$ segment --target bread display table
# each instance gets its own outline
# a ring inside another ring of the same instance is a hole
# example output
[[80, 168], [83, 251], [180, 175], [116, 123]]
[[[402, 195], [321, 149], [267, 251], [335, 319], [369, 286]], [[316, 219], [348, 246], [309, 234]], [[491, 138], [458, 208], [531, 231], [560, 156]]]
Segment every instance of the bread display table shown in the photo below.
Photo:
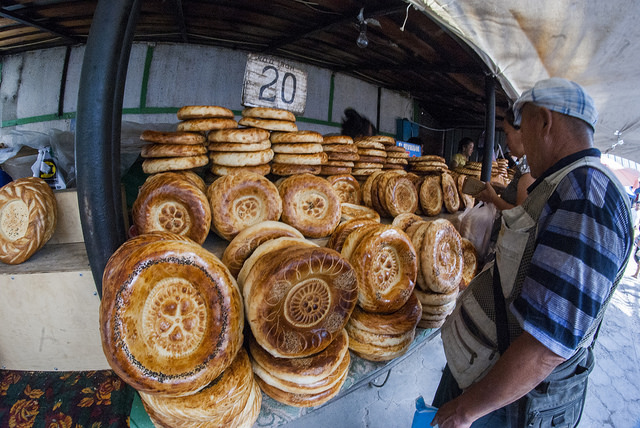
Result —
[[[415, 339], [406, 354], [386, 362], [374, 362], [365, 360], [351, 353], [351, 363], [347, 379], [339, 394], [331, 400], [321, 406], [309, 408], [302, 408], [285, 405], [274, 400], [267, 395], [263, 393], [261, 411], [254, 427], [276, 427], [300, 418], [338, 400], [368, 384], [383, 374], [388, 372], [414, 353], [420, 351], [422, 347], [439, 334], [439, 329], [425, 329], [417, 328]], [[130, 427], [135, 428], [150, 428], [154, 427], [142, 405], [139, 396], [135, 395], [130, 418]]]

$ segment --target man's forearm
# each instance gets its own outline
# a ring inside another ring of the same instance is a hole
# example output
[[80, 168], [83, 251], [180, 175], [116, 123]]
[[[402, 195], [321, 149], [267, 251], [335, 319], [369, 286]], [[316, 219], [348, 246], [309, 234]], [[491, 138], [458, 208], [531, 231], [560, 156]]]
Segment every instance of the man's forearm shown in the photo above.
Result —
[[472, 422], [485, 415], [517, 400], [534, 388], [552, 372], [555, 367], [565, 360], [552, 352], [529, 334], [525, 332], [514, 341], [486, 376], [481, 380], [467, 389], [461, 396], [441, 407], [437, 416], [437, 421], [442, 428], [468, 426]]

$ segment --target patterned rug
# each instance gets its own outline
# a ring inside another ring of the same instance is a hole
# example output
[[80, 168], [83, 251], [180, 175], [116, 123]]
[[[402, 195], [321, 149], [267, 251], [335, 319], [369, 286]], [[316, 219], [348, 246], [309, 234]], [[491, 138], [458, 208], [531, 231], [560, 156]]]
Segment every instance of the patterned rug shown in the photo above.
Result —
[[109, 370], [78, 372], [36, 372], [0, 370], [0, 427], [19, 428], [44, 427], [49, 428], [114, 428], [129, 427], [129, 416], [135, 391]]

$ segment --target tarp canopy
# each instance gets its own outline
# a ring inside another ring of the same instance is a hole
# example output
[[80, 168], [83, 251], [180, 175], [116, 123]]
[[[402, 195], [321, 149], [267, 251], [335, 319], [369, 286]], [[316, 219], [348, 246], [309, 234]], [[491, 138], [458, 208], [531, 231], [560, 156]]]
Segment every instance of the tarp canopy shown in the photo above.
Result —
[[602, 151], [640, 162], [640, 48], [640, 0], [517, 0], [408, 0], [411, 4], [439, 21], [466, 42], [483, 60], [513, 100], [539, 80], [550, 77], [563, 77], [581, 83], [595, 100], [599, 115], [595, 136], [595, 146]]

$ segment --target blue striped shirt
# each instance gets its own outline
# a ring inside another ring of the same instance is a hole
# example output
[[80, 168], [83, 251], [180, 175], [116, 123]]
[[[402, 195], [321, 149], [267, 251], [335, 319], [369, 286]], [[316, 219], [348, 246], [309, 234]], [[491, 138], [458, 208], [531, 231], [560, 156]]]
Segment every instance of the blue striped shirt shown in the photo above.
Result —
[[[600, 171], [592, 168], [582, 167], [571, 172], [561, 181], [544, 208], [540, 217], [535, 251], [532, 258], [530, 272], [524, 282], [521, 295], [513, 302], [511, 309], [525, 330], [557, 355], [568, 359], [572, 354], [593, 323], [613, 284], [620, 268], [624, 265], [632, 237], [628, 236], [630, 217], [623, 195], [609, 178]], [[575, 154], [554, 167], [546, 176], [577, 159]], [[545, 177], [541, 177], [531, 186], [535, 186]], [[580, 153], [591, 155], [595, 150]]]

